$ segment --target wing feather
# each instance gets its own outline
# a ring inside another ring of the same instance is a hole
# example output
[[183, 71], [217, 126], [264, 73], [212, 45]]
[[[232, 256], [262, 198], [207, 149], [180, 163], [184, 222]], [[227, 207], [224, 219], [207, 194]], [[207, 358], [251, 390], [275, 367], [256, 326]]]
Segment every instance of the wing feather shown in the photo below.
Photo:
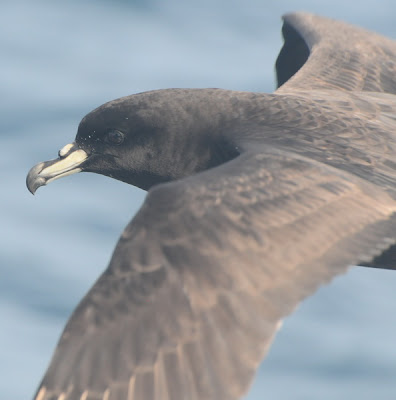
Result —
[[380, 92], [396, 94], [396, 45], [394, 41], [382, 36], [342, 22], [306, 13], [294, 13], [284, 15], [283, 35], [285, 42], [276, 62], [279, 92], [290, 92], [296, 90], [308, 91], [314, 89]]
[[346, 172], [297, 155], [270, 150], [258, 153], [249, 152], [222, 166], [183, 180], [159, 186], [150, 191], [142, 208], [123, 233], [108, 268], [77, 308], [67, 325], [36, 399], [73, 400], [101, 392], [103, 399], [127, 400], [214, 399], [238, 399], [246, 390], [282, 319], [319, 286], [360, 260], [370, 260], [396, 241], [396, 201], [376, 186]]

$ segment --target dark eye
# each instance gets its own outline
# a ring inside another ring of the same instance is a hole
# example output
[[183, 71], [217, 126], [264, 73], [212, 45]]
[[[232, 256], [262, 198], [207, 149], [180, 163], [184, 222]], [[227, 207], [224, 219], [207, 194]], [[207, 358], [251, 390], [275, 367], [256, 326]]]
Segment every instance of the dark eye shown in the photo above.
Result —
[[117, 130], [111, 130], [106, 133], [105, 140], [106, 142], [117, 145], [121, 144], [124, 140], [124, 133], [121, 132]]

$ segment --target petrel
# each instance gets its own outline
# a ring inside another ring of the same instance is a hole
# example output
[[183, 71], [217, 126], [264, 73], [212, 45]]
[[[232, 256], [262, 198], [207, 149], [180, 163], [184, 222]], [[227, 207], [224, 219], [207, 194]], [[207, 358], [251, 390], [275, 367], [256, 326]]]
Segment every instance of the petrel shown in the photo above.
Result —
[[35, 400], [237, 400], [245, 393], [281, 322], [307, 296], [352, 265], [395, 269], [396, 262], [396, 42], [365, 30], [329, 19], [304, 13], [284, 15], [283, 35], [285, 42], [276, 63], [278, 89], [272, 94], [215, 89], [169, 89], [136, 94], [108, 102], [89, 113], [80, 123], [75, 141], [62, 148], [57, 159], [40, 163], [31, 169], [27, 178], [27, 186], [32, 193], [55, 179], [83, 171], [99, 173], [148, 190], [144, 204], [122, 233], [108, 267], [77, 307], [64, 329], [48, 369], [35, 395]]

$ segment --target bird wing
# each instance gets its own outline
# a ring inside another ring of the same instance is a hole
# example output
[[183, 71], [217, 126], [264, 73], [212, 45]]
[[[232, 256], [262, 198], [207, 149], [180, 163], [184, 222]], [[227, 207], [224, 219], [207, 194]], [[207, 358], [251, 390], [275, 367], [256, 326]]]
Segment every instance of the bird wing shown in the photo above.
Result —
[[141, 209], [124, 231], [116, 247], [109, 266], [75, 310], [61, 337], [52, 360], [35, 398], [39, 400], [167, 400], [186, 399], [224, 400], [239, 399], [248, 388], [257, 366], [264, 356], [282, 319], [294, 309], [299, 302], [333, 277], [360, 261], [369, 261], [396, 241], [396, 202], [376, 186], [349, 173], [295, 154], [266, 146], [258, 152], [252, 150], [221, 166], [182, 180], [157, 186], [150, 190]]
[[382, 36], [342, 22], [306, 13], [293, 13], [284, 16], [283, 34], [285, 43], [278, 57], [276, 64], [279, 92], [298, 90], [309, 91], [315, 89], [333, 89], [337, 90], [381, 92], [396, 94], [396, 42]]

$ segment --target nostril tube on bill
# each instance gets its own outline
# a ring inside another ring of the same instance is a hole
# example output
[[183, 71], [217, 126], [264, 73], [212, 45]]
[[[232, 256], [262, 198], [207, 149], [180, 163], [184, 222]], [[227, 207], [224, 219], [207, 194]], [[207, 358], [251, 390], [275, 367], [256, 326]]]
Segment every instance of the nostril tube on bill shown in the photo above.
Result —
[[61, 149], [59, 150], [58, 155], [61, 158], [66, 156], [74, 146], [74, 143], [70, 143], [66, 145]]

